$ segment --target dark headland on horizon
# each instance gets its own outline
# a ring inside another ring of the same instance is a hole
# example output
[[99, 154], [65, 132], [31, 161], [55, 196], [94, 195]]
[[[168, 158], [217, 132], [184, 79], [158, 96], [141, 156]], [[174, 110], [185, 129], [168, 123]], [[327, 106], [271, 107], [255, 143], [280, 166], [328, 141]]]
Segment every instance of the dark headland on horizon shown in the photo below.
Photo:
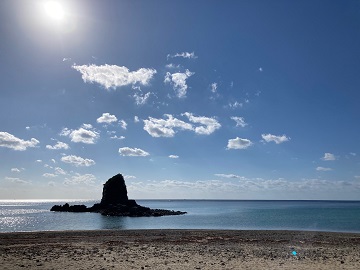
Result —
[[152, 209], [137, 204], [135, 200], [128, 200], [127, 190], [124, 178], [122, 174], [118, 174], [108, 179], [104, 185], [103, 189], [101, 202], [94, 204], [91, 208], [84, 205], [69, 205], [67, 202], [63, 205], [54, 205], [51, 209], [51, 211], [60, 212], [94, 212], [109, 216], [128, 216], [133, 217], [156, 216], [177, 215], [181, 215], [186, 214], [186, 212], [169, 210], [161, 209]]

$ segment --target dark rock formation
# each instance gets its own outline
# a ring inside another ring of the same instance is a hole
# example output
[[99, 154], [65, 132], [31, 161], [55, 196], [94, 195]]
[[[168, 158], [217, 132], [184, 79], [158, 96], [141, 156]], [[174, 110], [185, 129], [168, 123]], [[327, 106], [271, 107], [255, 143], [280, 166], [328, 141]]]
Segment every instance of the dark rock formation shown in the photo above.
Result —
[[121, 174], [117, 174], [111, 178], [104, 184], [101, 202], [90, 207], [89, 208], [84, 205], [71, 205], [71, 206], [67, 203], [63, 205], [54, 205], [50, 211], [69, 212], [95, 212], [110, 216], [129, 216], [133, 217], [152, 216], [179, 215], [186, 214], [186, 212], [177, 211], [160, 209], [150, 209], [150, 208], [138, 205], [135, 200], [129, 200], [127, 194], [127, 190], [123, 176]]

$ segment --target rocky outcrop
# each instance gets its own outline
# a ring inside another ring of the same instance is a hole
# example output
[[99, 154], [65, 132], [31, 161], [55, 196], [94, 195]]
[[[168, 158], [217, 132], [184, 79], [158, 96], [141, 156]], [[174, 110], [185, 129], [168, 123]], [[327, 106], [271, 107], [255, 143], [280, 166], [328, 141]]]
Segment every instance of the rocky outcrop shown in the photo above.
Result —
[[160, 209], [150, 209], [150, 208], [138, 205], [135, 200], [129, 200], [127, 194], [127, 190], [124, 178], [121, 174], [117, 174], [111, 178], [104, 184], [101, 202], [90, 207], [83, 205], [70, 205], [67, 203], [63, 205], [54, 205], [51, 209], [51, 211], [66, 212], [95, 212], [103, 214], [101, 215], [114, 216], [129, 216], [133, 217], [154, 216], [179, 215], [186, 214], [186, 212], [177, 211]]

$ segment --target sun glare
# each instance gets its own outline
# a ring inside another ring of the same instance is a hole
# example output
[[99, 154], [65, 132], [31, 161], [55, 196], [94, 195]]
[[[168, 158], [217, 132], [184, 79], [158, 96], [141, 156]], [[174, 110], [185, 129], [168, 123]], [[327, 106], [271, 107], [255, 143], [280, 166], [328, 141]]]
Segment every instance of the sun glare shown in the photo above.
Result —
[[64, 17], [64, 10], [62, 6], [57, 2], [53, 1], [49, 1], [45, 3], [45, 10], [48, 16], [52, 19], [56, 21], [62, 21]]

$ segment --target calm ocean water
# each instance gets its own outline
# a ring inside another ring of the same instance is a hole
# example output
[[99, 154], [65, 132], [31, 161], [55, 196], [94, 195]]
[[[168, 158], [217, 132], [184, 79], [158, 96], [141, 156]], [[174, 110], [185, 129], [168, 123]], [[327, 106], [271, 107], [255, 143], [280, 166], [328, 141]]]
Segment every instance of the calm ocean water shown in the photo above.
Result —
[[[360, 232], [360, 201], [251, 201], [185, 200], [136, 200], [141, 205], [153, 208], [159, 208], [185, 211], [189, 213], [182, 216], [148, 217], [109, 217], [94, 213], [62, 213], [49, 211], [52, 205], [66, 203], [61, 201], [0, 201], [0, 232], [31, 231], [63, 230], [128, 229], [230, 229], [243, 230], [247, 229], [260, 230], [304, 230], [350, 232]], [[97, 201], [72, 201], [71, 204], [84, 204], [90, 206]]]

